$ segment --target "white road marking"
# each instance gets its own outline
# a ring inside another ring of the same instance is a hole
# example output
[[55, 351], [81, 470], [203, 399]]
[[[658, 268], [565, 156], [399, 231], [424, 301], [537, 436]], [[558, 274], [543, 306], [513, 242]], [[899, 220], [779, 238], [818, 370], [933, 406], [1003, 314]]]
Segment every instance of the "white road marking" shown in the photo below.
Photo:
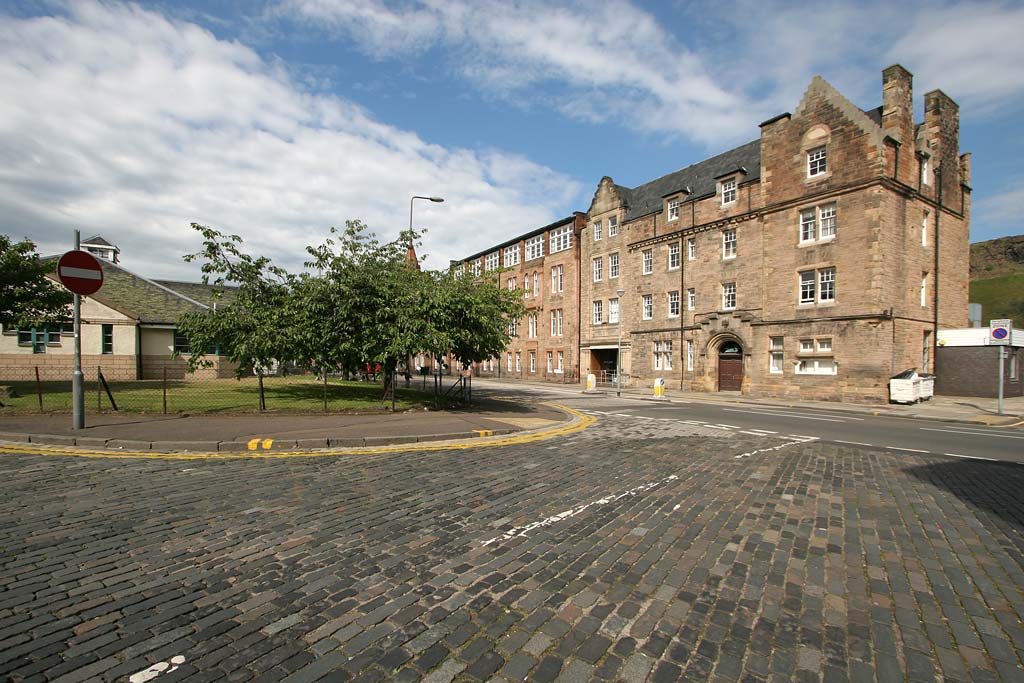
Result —
[[606, 505], [627, 497], [631, 497], [678, 479], [678, 475], [671, 475], [664, 479], [639, 485], [621, 493], [605, 497], [576, 506], [560, 513], [529, 524], [511, 529], [500, 535], [482, 542], [482, 546], [487, 546], [497, 541], [507, 540], [517, 537], [525, 537], [535, 529], [549, 526], [558, 522], [575, 516], [594, 506]]
[[920, 453], [930, 453], [930, 451], [926, 450], [917, 449], [903, 448], [891, 446], [886, 446], [884, 447], [893, 450]]
[[800, 440], [817, 440], [819, 437], [805, 435], [791, 434], [779, 438], [788, 438]]
[[620, 413], [614, 413], [613, 416], [626, 417], [634, 417], [633, 415]]
[[757, 454], [780, 450], [789, 447], [793, 446], [799, 443], [804, 443], [804, 441], [791, 441], [772, 447], [759, 449], [738, 455], [733, 457], [736, 459], [746, 458]]
[[775, 411], [768, 411], [746, 410], [724, 408], [723, 411], [775, 416], [776, 417], [790, 417], [798, 419], [802, 419], [823, 421], [842, 422], [849, 420], [863, 421], [863, 418], [849, 417], [824, 417], [812, 416], [804, 414], [794, 413], [787, 413]]
[[717, 423], [713, 426], [721, 427], [729, 429], [740, 429], [740, 427], [732, 425], [719, 423]]
[[741, 430], [739, 433], [756, 436], [764, 436], [766, 435], [757, 431], [749, 430]]
[[999, 462], [999, 460], [993, 458], [989, 458], [978, 456], [966, 455], [951, 453], [945, 453], [944, 455], [957, 458], [990, 461], [995, 462]]
[[835, 440], [836, 443], [840, 443], [854, 445], [865, 446], [872, 447], [872, 444], [868, 443], [838, 440]]
[[176, 670], [179, 666], [185, 662], [186, 658], [180, 655], [176, 655], [167, 662], [159, 662], [143, 670], [129, 676], [129, 683], [145, 683], [152, 680], [158, 676], [165, 673], [170, 673]]
[[759, 429], [751, 429], [751, 431], [760, 433], [765, 434], [776, 434], [779, 432], [775, 431]]
[[987, 431], [975, 431], [947, 429], [923, 428], [919, 428], [924, 431], [929, 431], [955, 433], [977, 436], [981, 435], [986, 437], [1005, 438], [1024, 440], [1024, 436], [1016, 436], [1004, 434], [998, 434]]

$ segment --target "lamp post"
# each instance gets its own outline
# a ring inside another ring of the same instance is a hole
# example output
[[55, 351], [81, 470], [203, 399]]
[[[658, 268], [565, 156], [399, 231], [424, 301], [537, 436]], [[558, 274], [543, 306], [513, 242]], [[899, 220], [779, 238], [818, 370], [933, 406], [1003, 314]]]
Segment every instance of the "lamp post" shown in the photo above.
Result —
[[410, 200], [409, 225], [410, 234], [413, 228], [413, 202], [418, 199], [430, 201], [436, 203], [440, 203], [445, 201], [444, 198], [435, 196], [431, 197], [425, 196], [412, 196]]
[[616, 377], [616, 391], [617, 397], [621, 397], [621, 372], [622, 374], [621, 361], [622, 331], [623, 307], [623, 297], [626, 290], [620, 289], [616, 291], [618, 299], [618, 315], [617, 319], [618, 323], [618, 337], [617, 354]]

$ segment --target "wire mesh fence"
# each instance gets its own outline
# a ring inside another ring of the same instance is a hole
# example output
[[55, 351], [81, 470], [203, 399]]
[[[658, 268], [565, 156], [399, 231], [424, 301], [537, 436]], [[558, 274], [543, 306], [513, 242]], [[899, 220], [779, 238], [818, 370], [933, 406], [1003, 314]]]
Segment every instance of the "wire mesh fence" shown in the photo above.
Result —
[[[99, 367], [83, 367], [86, 413], [203, 413], [256, 412], [260, 410], [260, 378], [255, 376], [236, 378], [175, 377], [174, 373], [158, 372], [159, 379], [115, 379]], [[311, 373], [264, 375], [262, 391], [266, 410], [296, 413], [369, 411], [392, 407], [390, 394], [386, 395], [382, 373], [362, 373], [355, 380], [337, 376], [321, 376]], [[69, 367], [22, 366], [16, 367], [0, 367], [0, 414], [53, 413], [70, 413], [72, 409], [72, 371]], [[396, 383], [395, 408], [401, 410], [434, 406], [434, 378], [414, 378], [407, 384], [401, 375]]]

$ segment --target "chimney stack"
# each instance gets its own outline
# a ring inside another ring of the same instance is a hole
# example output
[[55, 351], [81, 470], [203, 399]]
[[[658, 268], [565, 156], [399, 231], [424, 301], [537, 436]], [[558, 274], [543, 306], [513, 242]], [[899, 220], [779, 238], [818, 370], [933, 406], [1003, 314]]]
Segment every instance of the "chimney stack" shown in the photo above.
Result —
[[900, 181], [912, 185], [916, 184], [917, 163], [914, 152], [915, 144], [913, 111], [912, 74], [899, 64], [895, 64], [883, 70], [883, 93], [882, 127], [886, 134], [900, 143], [898, 177]]

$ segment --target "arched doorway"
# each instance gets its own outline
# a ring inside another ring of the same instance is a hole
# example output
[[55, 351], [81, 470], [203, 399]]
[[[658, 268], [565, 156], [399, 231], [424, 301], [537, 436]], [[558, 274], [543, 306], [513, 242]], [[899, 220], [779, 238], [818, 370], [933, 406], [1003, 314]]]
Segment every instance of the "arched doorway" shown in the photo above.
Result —
[[741, 391], [743, 379], [743, 360], [742, 347], [735, 340], [726, 340], [719, 346], [718, 355], [718, 391]]

